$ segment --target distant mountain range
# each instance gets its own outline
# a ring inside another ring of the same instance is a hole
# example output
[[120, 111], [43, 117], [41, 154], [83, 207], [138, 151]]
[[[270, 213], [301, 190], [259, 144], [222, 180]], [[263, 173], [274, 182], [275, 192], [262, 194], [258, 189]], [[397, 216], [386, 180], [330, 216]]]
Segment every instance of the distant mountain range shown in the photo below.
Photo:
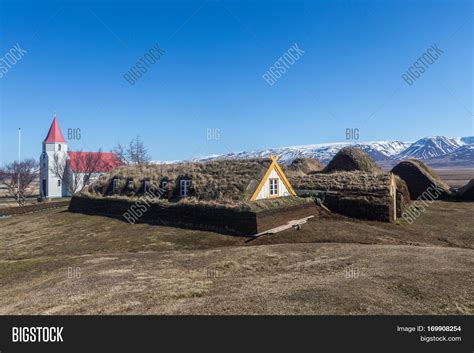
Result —
[[241, 152], [210, 156], [196, 159], [194, 160], [201, 160], [267, 157], [271, 155], [277, 155], [281, 163], [289, 164], [295, 159], [300, 157], [311, 158], [315, 158], [326, 164], [331, 160], [340, 149], [347, 146], [351, 146], [359, 148], [365, 151], [377, 162], [383, 167], [389, 168], [403, 159], [414, 158], [421, 160], [430, 165], [437, 168], [460, 167], [470, 167], [474, 168], [474, 136], [455, 138], [449, 138], [442, 136], [429, 136], [421, 139], [415, 142], [389, 141], [381, 141], [357, 143], [332, 143], [274, 148], [270, 149], [245, 152]]

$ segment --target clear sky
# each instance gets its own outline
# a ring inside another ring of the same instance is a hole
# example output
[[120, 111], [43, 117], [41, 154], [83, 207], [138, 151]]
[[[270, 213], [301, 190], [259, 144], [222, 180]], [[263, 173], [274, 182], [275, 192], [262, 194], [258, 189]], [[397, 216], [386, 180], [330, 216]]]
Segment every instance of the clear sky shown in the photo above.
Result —
[[[345, 141], [345, 128], [359, 128], [361, 141], [395, 139], [411, 141], [429, 135], [462, 136], [473, 135], [473, 1], [253, 1], [183, 1], [131, 2], [10, 1], [0, 0], [0, 53], [1, 57], [17, 44], [27, 53], [0, 78], [0, 163], [9, 162], [17, 157], [17, 128], [22, 127], [22, 156], [39, 158], [41, 146], [55, 112], [65, 135], [68, 128], [81, 128], [81, 140], [70, 142], [70, 149], [109, 151], [117, 142], [126, 143], [139, 133], [154, 160], [185, 159], [198, 156], [273, 147]], [[272, 87], [261, 76], [295, 43], [305, 52]], [[411, 86], [401, 79], [401, 75], [434, 43], [444, 52]], [[122, 76], [157, 43], [165, 52], [134, 85], [130, 85]], [[219, 129], [220, 140], [207, 140], [207, 129]]]

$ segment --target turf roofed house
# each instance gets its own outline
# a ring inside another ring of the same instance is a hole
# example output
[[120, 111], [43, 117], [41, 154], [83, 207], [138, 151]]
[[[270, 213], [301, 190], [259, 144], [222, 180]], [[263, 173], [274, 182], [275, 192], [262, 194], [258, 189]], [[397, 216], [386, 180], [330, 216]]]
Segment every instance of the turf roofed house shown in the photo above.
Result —
[[121, 167], [101, 177], [81, 192], [74, 196], [69, 207], [70, 211], [111, 216], [123, 219], [125, 214], [134, 203], [147, 202], [144, 211], [136, 221], [210, 230], [239, 235], [252, 235], [286, 224], [291, 221], [318, 214], [318, 208], [311, 199], [299, 198], [278, 163], [275, 157], [258, 159], [230, 159], [201, 162], [147, 165], [130, 165]]
[[[299, 196], [314, 196], [318, 202], [323, 204], [332, 212], [355, 218], [388, 222], [396, 222], [397, 217], [401, 217], [403, 211], [410, 203], [410, 197], [407, 185], [402, 179], [393, 173], [385, 174], [370, 157], [365, 151], [352, 147], [347, 147], [340, 150], [323, 170], [317, 163], [305, 163], [307, 172], [299, 168], [289, 174], [290, 179]], [[292, 171], [291, 164], [287, 169]]]

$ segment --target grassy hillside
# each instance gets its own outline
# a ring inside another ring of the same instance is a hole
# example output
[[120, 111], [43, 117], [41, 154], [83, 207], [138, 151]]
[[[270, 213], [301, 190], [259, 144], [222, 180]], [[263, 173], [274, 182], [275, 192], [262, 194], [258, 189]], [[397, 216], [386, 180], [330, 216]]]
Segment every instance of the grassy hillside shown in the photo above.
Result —
[[[300, 231], [292, 230], [246, 242], [245, 238], [228, 236], [214, 233], [140, 224], [134, 225], [108, 218], [70, 213], [64, 210], [51, 210], [0, 220], [0, 314], [121, 314], [125, 313], [150, 314], [192, 313], [249, 314], [390, 314], [474, 314], [473, 275], [474, 258], [473, 219], [474, 203], [435, 202], [413, 225], [355, 221], [344, 218], [322, 219], [305, 224]], [[71, 269], [79, 269], [80, 276], [71, 279]]]

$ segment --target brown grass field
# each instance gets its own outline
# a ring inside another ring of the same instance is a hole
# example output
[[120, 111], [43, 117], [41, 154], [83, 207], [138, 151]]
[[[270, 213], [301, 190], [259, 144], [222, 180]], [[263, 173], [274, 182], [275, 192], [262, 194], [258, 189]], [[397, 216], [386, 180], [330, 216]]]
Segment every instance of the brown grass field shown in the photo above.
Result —
[[461, 187], [465, 185], [472, 179], [474, 179], [474, 168], [467, 168], [463, 169], [459, 168], [452, 169], [448, 168], [439, 168], [435, 170], [437, 173], [449, 186], [454, 187]]
[[300, 231], [290, 230], [246, 242], [246, 238], [175, 228], [142, 224], [133, 225], [114, 219], [70, 213], [61, 208], [0, 219], [0, 314], [474, 314], [474, 203], [438, 202], [431, 205], [424, 214], [411, 225], [401, 221], [397, 224], [351, 220], [341, 217], [314, 220], [303, 226]]

